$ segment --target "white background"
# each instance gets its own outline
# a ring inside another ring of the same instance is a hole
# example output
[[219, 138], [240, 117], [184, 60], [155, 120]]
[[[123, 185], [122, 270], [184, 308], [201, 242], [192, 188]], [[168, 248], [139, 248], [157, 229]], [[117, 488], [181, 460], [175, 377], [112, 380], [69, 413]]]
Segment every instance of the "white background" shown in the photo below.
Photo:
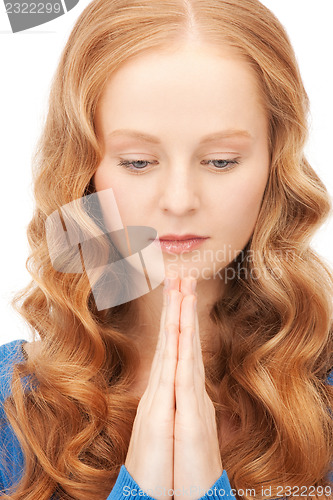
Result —
[[[41, 131], [42, 122], [47, 110], [47, 100], [51, 79], [55, 71], [61, 51], [78, 16], [88, 4], [89, 0], [80, 0], [79, 4], [67, 14], [41, 26], [22, 32], [13, 34], [2, 2], [0, 2], [0, 58], [1, 72], [0, 87], [2, 104], [0, 117], [1, 137], [2, 204], [1, 217], [2, 235], [0, 253], [1, 260], [0, 301], [0, 311], [2, 322], [0, 333], [0, 345], [16, 339], [32, 340], [27, 326], [9, 304], [11, 297], [31, 280], [24, 264], [28, 254], [26, 230], [32, 214], [31, 160], [35, 145]], [[311, 105], [310, 139], [306, 149], [308, 159], [327, 187], [332, 198], [333, 192], [333, 166], [331, 148], [333, 140], [333, 100], [332, 96], [333, 80], [332, 62], [333, 32], [331, 23], [333, 18], [333, 0], [319, 0], [314, 4], [313, 0], [262, 0], [264, 4], [275, 13], [287, 30], [295, 50]], [[317, 233], [313, 241], [313, 246], [328, 263], [333, 266], [333, 216]]]

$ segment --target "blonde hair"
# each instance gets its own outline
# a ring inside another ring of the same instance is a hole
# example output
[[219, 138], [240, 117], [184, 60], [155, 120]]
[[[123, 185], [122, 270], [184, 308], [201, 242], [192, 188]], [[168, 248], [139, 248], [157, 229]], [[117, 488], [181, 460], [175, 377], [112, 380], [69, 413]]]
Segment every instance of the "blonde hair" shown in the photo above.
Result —
[[[86, 274], [60, 273], [51, 266], [45, 235], [45, 218], [63, 205], [94, 191], [91, 180], [101, 159], [101, 147], [96, 137], [94, 121], [96, 107], [106, 82], [123, 62], [150, 49], [166, 49], [195, 36], [213, 45], [233, 47], [255, 70], [268, 117], [271, 158], [270, 173], [254, 232], [244, 251], [243, 260], [235, 259], [228, 268], [242, 265], [242, 272], [229, 282], [225, 293], [211, 309], [211, 318], [220, 328], [220, 349], [212, 355], [203, 345], [208, 393], [215, 404], [218, 428], [224, 411], [240, 428], [228, 445], [221, 447], [222, 462], [233, 488], [255, 488], [259, 499], [262, 486], [272, 486], [271, 499], [285, 492], [277, 486], [304, 486], [308, 493], [293, 498], [324, 498], [319, 494], [310, 496], [309, 487], [327, 486], [333, 447], [333, 424], [331, 416], [333, 389], [324, 383], [332, 364], [332, 272], [310, 246], [311, 238], [330, 213], [330, 199], [325, 187], [306, 159], [303, 152], [308, 133], [307, 120], [309, 105], [294, 53], [285, 30], [273, 14], [257, 0], [93, 0], [78, 18], [63, 52], [52, 85], [46, 122], [35, 156], [34, 182], [35, 210], [27, 231], [31, 252], [26, 265], [34, 280], [14, 298], [13, 305], [29, 324], [34, 340], [38, 331], [42, 344], [40, 352], [14, 368], [11, 396], [5, 402], [6, 415], [20, 442], [25, 459], [24, 475], [14, 491], [3, 499], [48, 500], [54, 492], [64, 499], [102, 499], [109, 494], [125, 459], [139, 399], [127, 394], [139, 361], [139, 352], [125, 333], [135, 322], [136, 312], [133, 301], [100, 312], [96, 309]], [[25, 393], [19, 378], [31, 374], [38, 382], [38, 386]]]

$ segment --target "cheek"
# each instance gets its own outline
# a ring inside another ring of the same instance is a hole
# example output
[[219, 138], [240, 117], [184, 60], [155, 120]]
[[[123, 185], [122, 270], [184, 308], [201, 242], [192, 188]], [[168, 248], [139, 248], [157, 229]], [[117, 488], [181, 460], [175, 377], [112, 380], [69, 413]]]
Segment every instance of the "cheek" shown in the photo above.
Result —
[[221, 214], [223, 218], [221, 223], [232, 240], [238, 243], [241, 248], [245, 245], [253, 232], [260, 208], [267, 180], [266, 175], [254, 182], [252, 179], [243, 179], [239, 182], [235, 183], [235, 186], [226, 193], [222, 207]]
[[[114, 197], [122, 222], [124, 226], [137, 224], [137, 217], [140, 216], [141, 211], [140, 206], [142, 209], [145, 197], [143, 190], [138, 189], [134, 182], [130, 182], [126, 176], [121, 173], [118, 174], [113, 171], [111, 174], [111, 169], [101, 164], [98, 168], [93, 178], [96, 191], [101, 191], [107, 189], [112, 188]], [[111, 215], [109, 212], [108, 207], [102, 205], [102, 209], [104, 218], [110, 219]]]
[[103, 168], [103, 165], [99, 165], [99, 166], [93, 176], [93, 181], [96, 191], [100, 191], [108, 188], [112, 186], [110, 184], [111, 180], [109, 175], [106, 168]]

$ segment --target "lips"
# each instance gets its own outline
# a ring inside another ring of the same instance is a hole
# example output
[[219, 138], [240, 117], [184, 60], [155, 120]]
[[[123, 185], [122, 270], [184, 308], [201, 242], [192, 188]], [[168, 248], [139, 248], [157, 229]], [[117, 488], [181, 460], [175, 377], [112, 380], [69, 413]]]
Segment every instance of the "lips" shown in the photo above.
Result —
[[160, 247], [161, 251], [166, 253], [179, 254], [186, 252], [190, 252], [199, 247], [208, 237], [201, 236], [188, 234], [184, 235], [173, 235], [169, 234], [154, 240], [154, 244]]
[[179, 241], [188, 240], [201, 239], [205, 239], [209, 237], [205, 236], [202, 236], [194, 234], [177, 235], [175, 234], [168, 234], [160, 237], [159, 239], [163, 241]]

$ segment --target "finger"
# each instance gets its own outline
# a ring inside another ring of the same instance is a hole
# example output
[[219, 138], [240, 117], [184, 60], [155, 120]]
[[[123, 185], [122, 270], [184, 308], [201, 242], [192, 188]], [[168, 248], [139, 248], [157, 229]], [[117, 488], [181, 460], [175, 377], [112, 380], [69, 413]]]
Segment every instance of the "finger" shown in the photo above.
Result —
[[[159, 337], [157, 347], [159, 354], [161, 354], [161, 350], [165, 345], [165, 324], [167, 308], [167, 299], [169, 290], [173, 289], [178, 291], [179, 287], [179, 278], [175, 277], [166, 277], [164, 281], [165, 284], [163, 290], [163, 306], [161, 315], [160, 326]], [[157, 356], [157, 363], [161, 356]]]
[[195, 330], [194, 311], [193, 309], [196, 298], [194, 295], [188, 295], [183, 298], [181, 312], [181, 329], [179, 337], [178, 360], [176, 374], [176, 402], [177, 410], [181, 413], [188, 412], [190, 408], [197, 411], [197, 401], [194, 383], [194, 342]]
[[167, 303], [167, 295], [169, 290], [173, 289], [178, 290], [179, 288], [179, 278], [176, 277], [166, 276], [164, 281], [163, 296], [163, 305], [160, 323], [160, 333], [159, 338], [162, 339], [163, 337], [161, 333], [162, 332], [163, 333], [164, 332]]
[[180, 321], [180, 333], [189, 327], [194, 333], [195, 327], [195, 323], [194, 304], [198, 298], [193, 294], [184, 296], [182, 302], [181, 306]]
[[[177, 299], [175, 303], [170, 295], [175, 294], [179, 296], [178, 301], [180, 302], [181, 293], [176, 290], [172, 289], [173, 290], [165, 289], [165, 310], [161, 318], [160, 331], [160, 340], [156, 355], [154, 358], [150, 372], [148, 383], [149, 387], [150, 399], [151, 400], [155, 393], [161, 376], [163, 362], [163, 358], [165, 355], [166, 339], [166, 335], [165, 333], [167, 325], [174, 323], [177, 328], [177, 333], [179, 330], [179, 311], [180, 303], [177, 310]], [[173, 282], [170, 286], [177, 286], [177, 282]], [[169, 303], [167, 299], [169, 296]]]
[[[194, 312], [195, 335], [194, 342], [195, 365], [197, 368], [196, 372], [198, 372], [200, 376], [202, 381], [205, 382], [205, 373], [201, 345], [198, 320], [197, 307]], [[191, 276], [181, 279], [181, 290], [184, 295], [191, 294], [197, 295], [195, 291], [197, 283], [197, 279]]]
[[182, 278], [180, 287], [181, 285], [180, 291], [183, 293], [184, 297], [185, 295], [189, 295], [195, 293], [196, 286], [197, 282], [196, 278], [189, 276], [190, 277]]
[[197, 308], [195, 308], [194, 313], [195, 332], [194, 337], [194, 355], [195, 381], [195, 385], [201, 392], [205, 390], [205, 371], [203, 359], [201, 343], [199, 326]]
[[152, 376], [159, 362], [159, 358], [160, 358], [164, 340], [164, 329], [165, 319], [167, 307], [167, 294], [168, 290], [164, 285], [163, 292], [163, 296], [162, 309], [160, 323], [159, 335], [153, 360], [150, 373], [150, 376], [149, 381]]
[[159, 366], [161, 365], [163, 353], [165, 346], [165, 335], [164, 330], [166, 313], [168, 305], [167, 302], [168, 290], [169, 282], [166, 278], [164, 281], [165, 284], [163, 288], [162, 309], [160, 323], [159, 335], [151, 367], [147, 385], [146, 389], [141, 399], [143, 400], [148, 399], [151, 401], [153, 393], [155, 389], [156, 385], [156, 380], [159, 376]]
[[175, 275], [167, 274], [165, 278], [166, 286], [169, 289], [174, 289], [178, 291], [180, 291], [180, 281], [181, 281], [178, 275]]
[[145, 390], [144, 396], [148, 398], [151, 401], [156, 389], [160, 376], [164, 350], [166, 345], [165, 327], [165, 323], [169, 306], [167, 300], [168, 294], [170, 289], [178, 290], [179, 286], [179, 278], [170, 276], [166, 276], [164, 281], [163, 296], [163, 302], [160, 323], [159, 335], [155, 352], [151, 368], [146, 391]]
[[[159, 340], [160, 343], [164, 338], [165, 326], [165, 322], [167, 306], [167, 301], [168, 291], [173, 289], [178, 290], [179, 290], [179, 281], [180, 281], [178, 277], [173, 277], [169, 275], [168, 274], [165, 278], [164, 282], [163, 295], [163, 305], [160, 323]], [[157, 346], [160, 348], [161, 344]]]
[[177, 363], [178, 340], [179, 332], [179, 324], [180, 306], [182, 298], [182, 294], [176, 290], [168, 290], [169, 302], [167, 306], [165, 322], [165, 329], [163, 349], [160, 365], [156, 371], [156, 377], [152, 383], [153, 389], [153, 395], [151, 405], [156, 405], [160, 407], [174, 407], [174, 394], [175, 374]]
[[[201, 344], [200, 339], [198, 318], [197, 311], [197, 307], [194, 312], [194, 320], [195, 332], [196, 332], [194, 340], [194, 351], [195, 361], [194, 359], [196, 369], [195, 373], [199, 374], [199, 377], [205, 381], [205, 375], [203, 362], [202, 357]], [[197, 283], [197, 279], [191, 276], [181, 279], [181, 290], [184, 295], [189, 295], [193, 294], [197, 296], [196, 291], [195, 293]]]
[[156, 366], [159, 362], [161, 355], [162, 350], [164, 346], [165, 336], [164, 332], [165, 330], [165, 321], [167, 306], [167, 295], [169, 289], [174, 289], [178, 290], [179, 284], [179, 279], [166, 276], [165, 281], [164, 279], [163, 298], [162, 309], [160, 323], [159, 335], [153, 360], [151, 370], [151, 374], [155, 370]]

